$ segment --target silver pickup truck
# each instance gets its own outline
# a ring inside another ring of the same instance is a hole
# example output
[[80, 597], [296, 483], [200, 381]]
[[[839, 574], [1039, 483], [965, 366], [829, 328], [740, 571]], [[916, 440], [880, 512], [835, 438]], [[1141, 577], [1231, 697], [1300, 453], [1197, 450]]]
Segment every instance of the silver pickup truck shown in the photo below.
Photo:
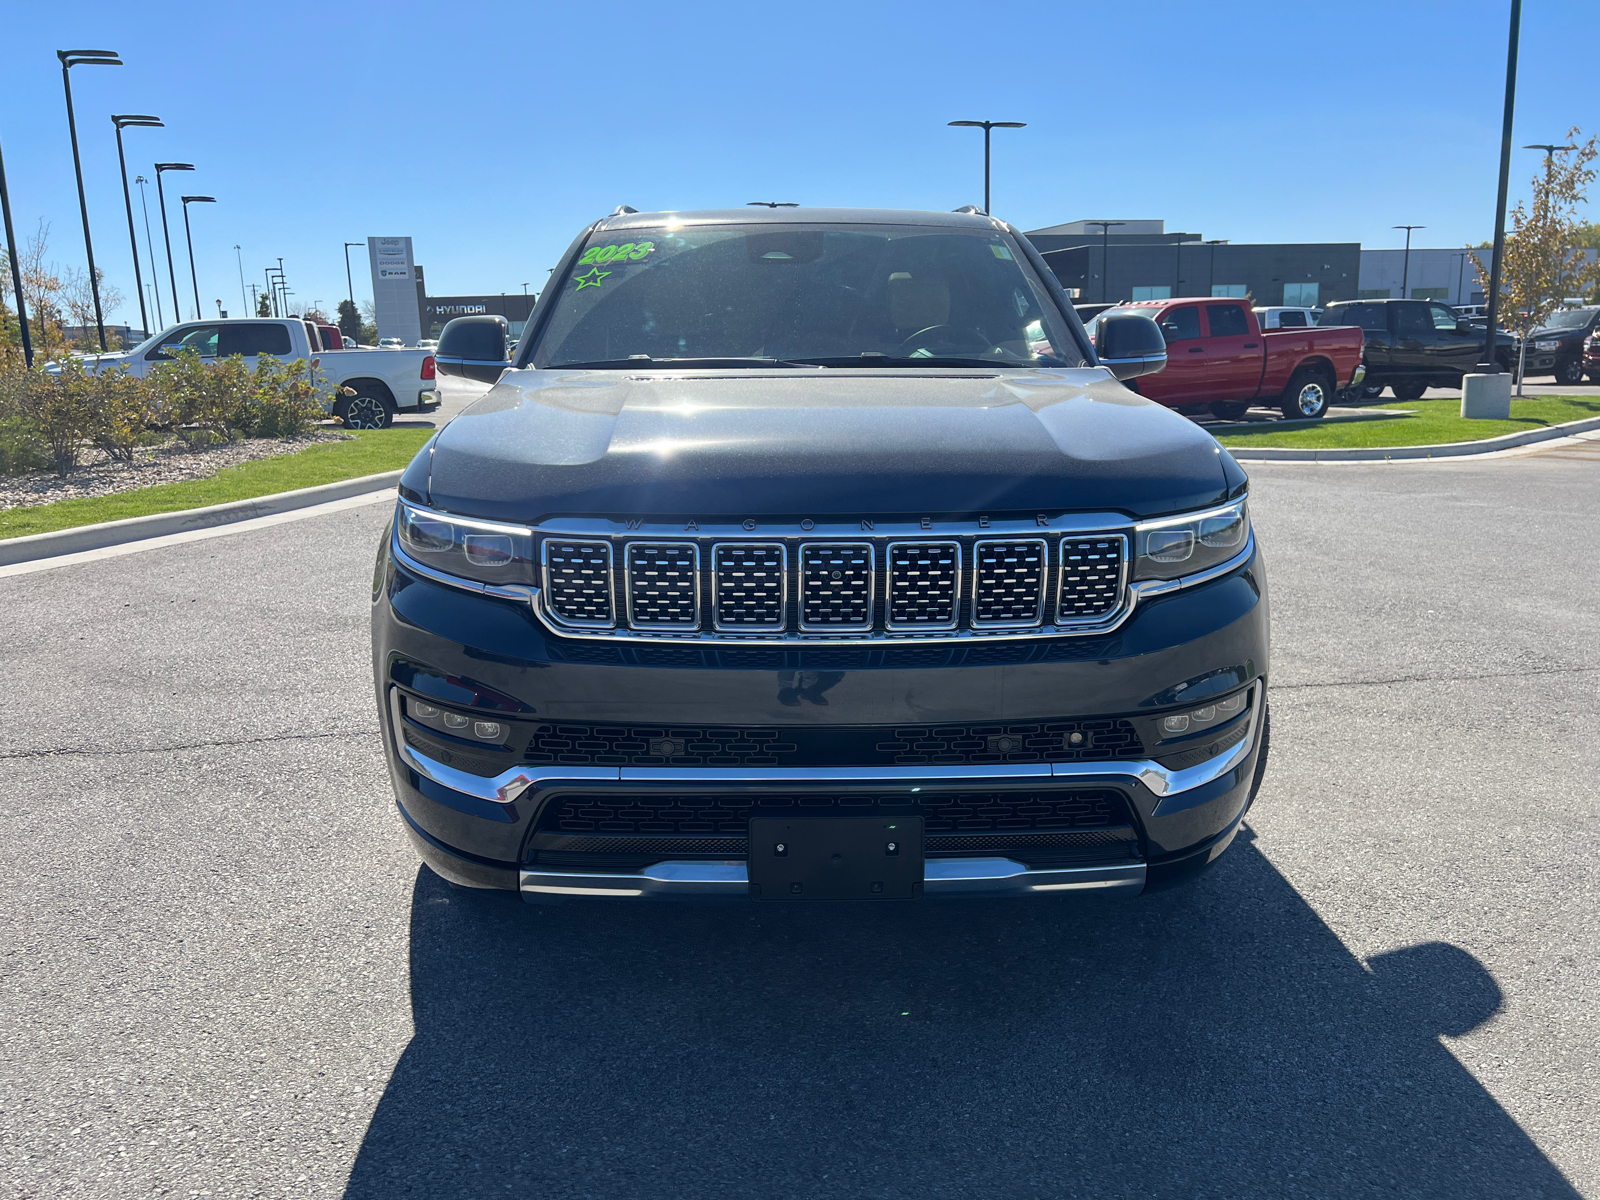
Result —
[[322, 349], [321, 335], [313, 323], [293, 318], [212, 319], [173, 326], [126, 351], [85, 357], [85, 368], [97, 372], [121, 366], [140, 377], [186, 348], [196, 350], [203, 360], [239, 354], [252, 363], [263, 353], [284, 362], [307, 359], [326, 385], [350, 389], [355, 395], [340, 395], [330, 406], [349, 428], [372, 429], [388, 427], [397, 412], [422, 413], [438, 408], [435, 357], [427, 350]]

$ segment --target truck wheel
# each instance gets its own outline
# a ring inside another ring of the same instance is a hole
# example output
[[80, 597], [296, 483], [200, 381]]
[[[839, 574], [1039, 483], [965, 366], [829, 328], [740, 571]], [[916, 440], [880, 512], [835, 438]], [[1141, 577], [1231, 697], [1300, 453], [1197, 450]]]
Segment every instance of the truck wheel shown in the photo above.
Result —
[[1360, 390], [1364, 399], [1378, 399], [1382, 394], [1386, 385], [1380, 384], [1378, 385], [1363, 385]]
[[1554, 374], [1559, 385], [1572, 386], [1580, 384], [1583, 380], [1584, 372], [1581, 360], [1577, 359], [1569, 359], [1557, 364]]
[[340, 401], [334, 407], [335, 414], [342, 417], [346, 428], [357, 429], [383, 429], [391, 426], [395, 411], [394, 405], [387, 398], [372, 391], [360, 391], [357, 395]]
[[1396, 398], [1403, 401], [1415, 401], [1421, 399], [1427, 388], [1426, 382], [1419, 380], [1406, 380], [1390, 385]]
[[1251, 406], [1248, 402], [1213, 402], [1209, 406], [1213, 414], [1224, 421], [1238, 421], [1245, 418]]
[[1304, 367], [1295, 372], [1281, 398], [1281, 410], [1285, 418], [1291, 420], [1314, 419], [1322, 417], [1326, 412], [1333, 398], [1334, 388], [1332, 383], [1321, 370], [1313, 367]]

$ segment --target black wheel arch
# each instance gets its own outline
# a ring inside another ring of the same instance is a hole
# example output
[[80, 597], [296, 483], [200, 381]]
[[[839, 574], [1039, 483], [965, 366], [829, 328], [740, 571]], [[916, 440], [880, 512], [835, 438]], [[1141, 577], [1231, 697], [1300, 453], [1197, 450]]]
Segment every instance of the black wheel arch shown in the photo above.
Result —
[[351, 388], [359, 394], [375, 396], [386, 401], [392, 406], [396, 405], [395, 398], [391, 390], [384, 381], [370, 377], [355, 377], [342, 382], [341, 387]]

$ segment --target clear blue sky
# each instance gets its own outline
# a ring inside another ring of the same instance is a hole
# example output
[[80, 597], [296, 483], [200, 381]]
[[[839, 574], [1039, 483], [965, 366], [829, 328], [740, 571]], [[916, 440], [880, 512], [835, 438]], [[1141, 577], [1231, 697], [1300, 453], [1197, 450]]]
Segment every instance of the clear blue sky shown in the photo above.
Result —
[[[194, 161], [198, 172], [167, 177], [177, 191], [216, 195], [219, 204], [192, 208], [202, 300], [239, 308], [238, 242], [249, 282], [280, 255], [299, 298], [332, 307], [346, 293], [340, 243], [373, 235], [412, 235], [433, 295], [534, 290], [579, 227], [623, 202], [642, 210], [722, 207], [764, 198], [812, 204], [946, 209], [981, 200], [981, 133], [945, 127], [956, 117], [1029, 121], [1028, 129], [995, 134], [994, 211], [1025, 229], [1081, 218], [1164, 217], [1169, 227], [1237, 241], [1358, 241], [1371, 248], [1400, 245], [1395, 223], [1424, 223], [1415, 244], [1452, 246], [1486, 237], [1492, 217], [1503, 86], [1507, 0], [1065, 4], [1016, 3], [588, 4], [104, 4], [7, 4], [0, 85], [0, 131], [20, 238], [45, 218], [57, 263], [84, 261], [56, 48], [114, 48], [128, 65], [73, 70], [91, 219], [101, 266], [128, 296], [121, 315], [138, 317], [109, 112], [154, 112], [168, 128], [127, 132], [131, 174], [157, 160]], [[1524, 12], [1516, 142], [1559, 141], [1570, 124], [1600, 129], [1600, 95], [1592, 85], [1600, 16], [1595, 0], [1531, 0]], [[1540, 156], [1516, 150], [1512, 198], [1523, 193]], [[355, 278], [358, 302], [370, 294], [363, 257]]]

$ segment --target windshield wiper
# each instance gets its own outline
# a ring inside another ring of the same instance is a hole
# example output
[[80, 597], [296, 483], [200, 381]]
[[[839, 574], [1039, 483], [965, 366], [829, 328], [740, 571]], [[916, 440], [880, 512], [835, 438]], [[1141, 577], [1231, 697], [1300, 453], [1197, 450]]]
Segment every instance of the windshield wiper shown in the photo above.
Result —
[[1000, 367], [1023, 367], [1053, 364], [974, 357], [950, 356], [894, 356], [868, 352], [857, 356], [841, 356], [806, 358], [791, 360], [796, 363], [834, 368], [877, 367], [973, 367], [989, 369]]
[[658, 366], [712, 368], [764, 367], [803, 367], [823, 364], [806, 361], [792, 361], [760, 356], [738, 357], [703, 357], [657, 358], [646, 355], [632, 355], [627, 358], [551, 364], [545, 369], [626, 369]]

